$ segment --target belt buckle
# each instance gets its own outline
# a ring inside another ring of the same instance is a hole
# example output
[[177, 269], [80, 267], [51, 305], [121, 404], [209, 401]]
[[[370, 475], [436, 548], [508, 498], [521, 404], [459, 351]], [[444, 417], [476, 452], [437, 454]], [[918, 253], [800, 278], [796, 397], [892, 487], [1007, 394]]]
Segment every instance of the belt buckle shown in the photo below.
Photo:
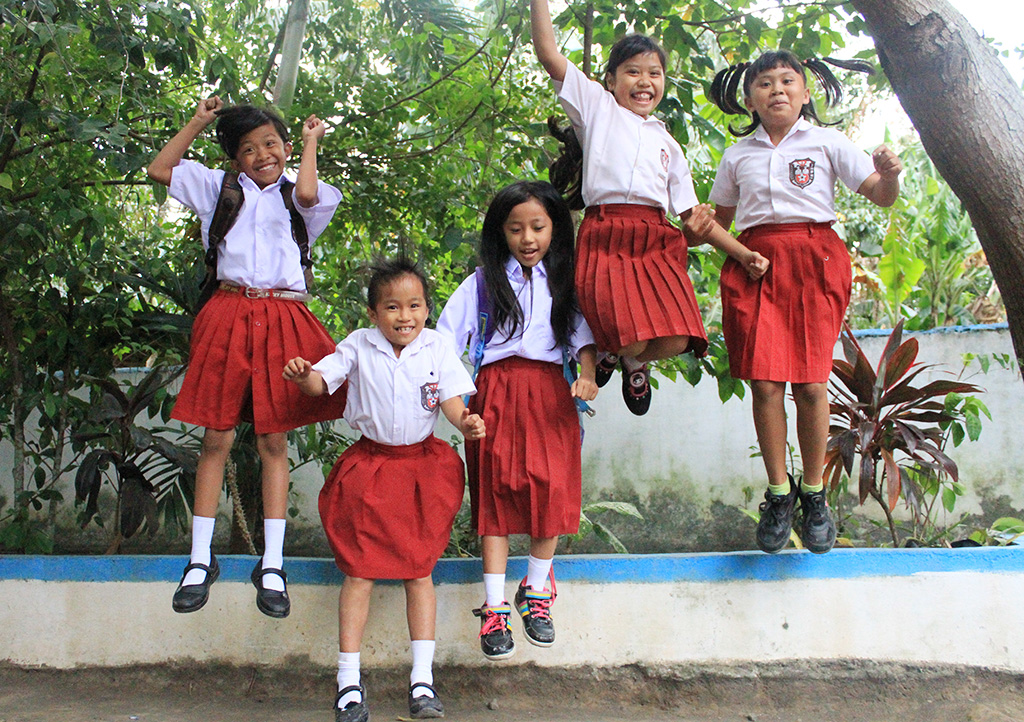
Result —
[[268, 298], [271, 294], [271, 290], [265, 289], [248, 287], [244, 289], [245, 298], [254, 299]]

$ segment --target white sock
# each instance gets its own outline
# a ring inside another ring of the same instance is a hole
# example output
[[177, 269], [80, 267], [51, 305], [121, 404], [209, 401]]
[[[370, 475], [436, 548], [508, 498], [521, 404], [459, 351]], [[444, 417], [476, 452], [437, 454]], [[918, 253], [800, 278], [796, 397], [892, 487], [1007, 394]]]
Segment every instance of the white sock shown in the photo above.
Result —
[[[339, 652], [337, 682], [339, 691], [350, 686], [358, 686], [360, 682], [360, 652], [350, 653]], [[342, 709], [351, 702], [357, 703], [361, 701], [361, 694], [357, 690], [346, 694], [338, 701], [338, 708]]]
[[[192, 545], [190, 559], [190, 563], [209, 565], [211, 561], [211, 547], [216, 519], [209, 517], [193, 516], [192, 531]], [[206, 580], [207, 572], [197, 569], [192, 569], [184, 578], [183, 585], [190, 585], [201, 584]]]
[[600, 361], [607, 361], [613, 364], [618, 363], [619, 357], [615, 354], [608, 352], [600, 352], [598, 355]]
[[641, 369], [646, 365], [642, 362], [640, 362], [634, 357], [622, 357], [621, 362], [628, 373]]
[[[286, 523], [286, 519], [264, 519], [264, 527], [265, 547], [262, 562], [262, 569], [281, 569], [283, 564], [283, 546]], [[266, 589], [278, 591], [285, 591], [284, 580], [277, 574], [263, 575], [263, 585]]]
[[501, 605], [505, 600], [505, 574], [492, 574], [484, 573], [483, 575], [485, 590], [486, 604], [490, 607], [495, 607]]
[[553, 559], [539, 559], [531, 555], [528, 558], [528, 571], [526, 581], [527, 586], [538, 591], [543, 591], [550, 571], [552, 566]]
[[[412, 668], [410, 676], [410, 684], [415, 685], [419, 683], [433, 684], [432, 665], [436, 644], [434, 640], [412, 640], [410, 644], [412, 656]], [[414, 691], [416, 697], [435, 697], [429, 689], [422, 687], [417, 687]]]

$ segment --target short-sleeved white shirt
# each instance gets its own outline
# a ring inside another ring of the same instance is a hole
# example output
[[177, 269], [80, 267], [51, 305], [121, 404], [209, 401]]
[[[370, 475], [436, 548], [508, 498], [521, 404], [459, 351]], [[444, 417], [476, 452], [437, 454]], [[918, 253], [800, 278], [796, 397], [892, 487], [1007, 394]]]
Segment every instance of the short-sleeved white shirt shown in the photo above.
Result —
[[582, 196], [586, 206], [614, 203], [658, 206], [671, 215], [677, 216], [691, 209], [698, 203], [687, 161], [679, 144], [669, 133], [663, 122], [651, 116], [646, 119], [619, 105], [612, 94], [599, 83], [589, 79], [571, 63], [567, 63], [565, 78], [561, 83], [555, 81], [554, 86], [562, 105], [569, 117], [584, 152]]
[[335, 351], [315, 364], [312, 368], [321, 373], [331, 394], [347, 379], [349, 383], [344, 419], [352, 427], [375, 442], [393, 446], [419, 443], [432, 434], [441, 403], [453, 397], [475, 393], [475, 385], [448, 340], [432, 329], [424, 329], [397, 357], [391, 344], [376, 327], [355, 330], [338, 344]]
[[875, 170], [869, 155], [857, 147], [844, 135], [835, 129], [817, 127], [801, 117], [776, 148], [763, 126], [727, 149], [720, 164], [710, 196], [711, 203], [736, 208], [735, 224], [737, 231], [760, 225], [800, 222], [832, 222], [836, 220], [834, 209], [835, 182], [837, 178], [855, 192]]
[[[521, 265], [511, 257], [506, 265], [506, 273], [523, 313], [524, 327], [521, 334], [514, 334], [510, 340], [502, 329], [496, 330], [484, 350], [483, 365], [514, 356], [546, 362], [562, 363], [562, 349], [556, 343], [550, 320], [552, 298], [548, 287], [546, 266], [543, 261], [533, 268], [530, 280], [524, 277]], [[437, 325], [437, 331], [448, 339], [457, 353], [461, 355], [468, 348], [475, 348], [479, 333], [479, 310], [476, 273], [462, 282], [445, 305]], [[581, 348], [595, 343], [592, 332], [581, 315], [576, 313], [571, 323], [572, 330], [569, 341], [569, 352], [577, 358]]]
[[[244, 201], [235, 221], [218, 250], [217, 274], [219, 279], [247, 287], [306, 290], [299, 249], [292, 235], [290, 216], [282, 198], [280, 186], [284, 176], [262, 190], [244, 174], [239, 174], [239, 181], [242, 188]], [[183, 160], [172, 170], [169, 194], [199, 216], [204, 247], [208, 247], [208, 235], [225, 171], [209, 168], [193, 161]], [[293, 196], [294, 205], [304, 219], [311, 244], [325, 230], [342, 198], [340, 191], [327, 183], [318, 180], [318, 203], [310, 208], [303, 208]]]

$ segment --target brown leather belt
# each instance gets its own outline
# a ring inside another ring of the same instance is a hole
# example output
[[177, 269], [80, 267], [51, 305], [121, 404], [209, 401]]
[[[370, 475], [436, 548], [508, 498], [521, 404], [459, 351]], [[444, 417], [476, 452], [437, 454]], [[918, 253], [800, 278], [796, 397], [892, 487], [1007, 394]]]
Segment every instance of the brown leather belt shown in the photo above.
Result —
[[312, 298], [311, 294], [289, 290], [267, 289], [240, 286], [229, 282], [221, 282], [218, 289], [232, 293], [238, 293], [247, 298], [253, 299], [270, 298], [302, 302], [308, 302]]

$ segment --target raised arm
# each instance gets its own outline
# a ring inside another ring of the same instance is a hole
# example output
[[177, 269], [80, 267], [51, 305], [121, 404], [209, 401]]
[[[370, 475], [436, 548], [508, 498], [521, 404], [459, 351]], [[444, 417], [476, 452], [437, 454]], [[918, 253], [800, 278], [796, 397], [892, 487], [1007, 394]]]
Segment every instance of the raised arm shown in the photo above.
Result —
[[154, 181], [169, 187], [171, 180], [173, 168], [179, 164], [187, 150], [195, 140], [216, 118], [216, 112], [224, 105], [218, 95], [200, 101], [194, 116], [182, 130], [177, 133], [157, 155], [147, 168], [147, 174]]
[[560, 82], [564, 80], [568, 61], [560, 52], [556, 43], [553, 25], [550, 14], [548, 0], [531, 0], [531, 39], [539, 61], [553, 80]]
[[857, 192], [864, 196], [877, 205], [888, 208], [894, 204], [899, 194], [899, 175], [902, 170], [902, 165], [898, 156], [886, 146], [882, 145], [873, 152], [872, 158], [876, 171], [862, 183]]
[[318, 201], [318, 177], [317, 164], [318, 142], [325, 136], [326, 128], [322, 120], [311, 114], [302, 125], [302, 149], [295, 190], [296, 199], [301, 206], [307, 208], [315, 206]]

